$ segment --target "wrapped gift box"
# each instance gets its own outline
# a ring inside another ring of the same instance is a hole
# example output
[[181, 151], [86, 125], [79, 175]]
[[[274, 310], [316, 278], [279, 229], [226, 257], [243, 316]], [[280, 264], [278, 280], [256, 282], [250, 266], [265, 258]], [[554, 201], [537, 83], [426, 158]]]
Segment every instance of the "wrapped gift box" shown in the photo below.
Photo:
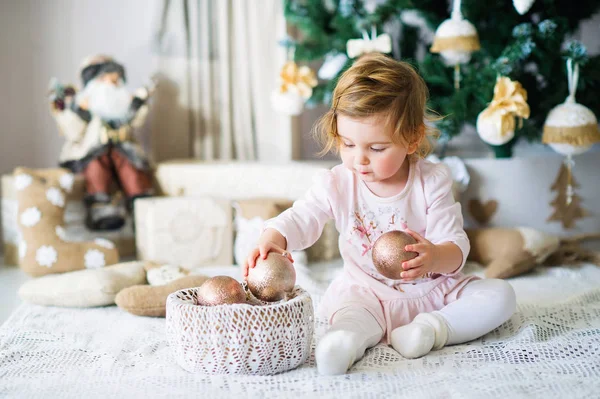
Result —
[[[85, 241], [97, 238], [104, 238], [114, 242], [118, 249], [121, 257], [135, 256], [135, 241], [132, 224], [132, 219], [128, 218], [124, 227], [118, 231], [108, 232], [98, 232], [87, 229], [85, 225], [86, 210], [83, 201], [85, 193], [85, 183], [82, 176], [75, 176], [73, 187], [70, 193], [68, 193], [64, 219], [66, 235], [67, 239], [75, 241]], [[18, 207], [14, 185], [14, 179], [12, 175], [3, 175], [1, 179], [2, 195], [1, 205], [2, 217], [2, 232], [4, 263], [8, 265], [18, 265], [17, 251], [20, 235], [17, 221]]]
[[[184, 196], [190, 198], [206, 196], [214, 196], [234, 202], [245, 200], [247, 204], [253, 200], [266, 198], [293, 201], [302, 197], [311, 186], [317, 174], [331, 168], [335, 162], [300, 161], [278, 164], [255, 162], [239, 162], [225, 161], [203, 162], [188, 160], [175, 160], [158, 164], [156, 171], [156, 183], [161, 193], [167, 196]], [[317, 242], [306, 251], [310, 262], [326, 261], [339, 257], [338, 233], [333, 222], [326, 223], [323, 233]], [[256, 216], [272, 217], [271, 211], [261, 215], [267, 209], [261, 209]]]
[[233, 264], [233, 250], [232, 209], [229, 201], [210, 197], [180, 198], [175, 197], [165, 198], [141, 198], [135, 202], [136, 242], [139, 259], [171, 264], [190, 269], [204, 266], [229, 265]]

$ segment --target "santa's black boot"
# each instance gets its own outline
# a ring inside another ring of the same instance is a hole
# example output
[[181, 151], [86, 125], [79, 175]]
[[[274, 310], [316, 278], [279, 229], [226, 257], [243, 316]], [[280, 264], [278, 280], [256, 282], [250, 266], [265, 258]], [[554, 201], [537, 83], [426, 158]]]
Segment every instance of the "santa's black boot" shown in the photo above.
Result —
[[123, 227], [125, 223], [125, 212], [122, 206], [118, 204], [114, 204], [109, 195], [105, 193], [97, 193], [87, 195], [84, 200], [87, 207], [86, 225], [88, 229], [95, 231], [112, 231], [117, 230]]

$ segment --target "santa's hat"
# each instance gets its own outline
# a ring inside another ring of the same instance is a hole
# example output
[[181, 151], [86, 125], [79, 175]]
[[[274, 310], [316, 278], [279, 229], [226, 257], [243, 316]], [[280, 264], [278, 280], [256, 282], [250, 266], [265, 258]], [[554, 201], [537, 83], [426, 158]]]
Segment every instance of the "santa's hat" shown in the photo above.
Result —
[[90, 81], [102, 74], [117, 72], [125, 82], [126, 79], [124, 67], [115, 61], [112, 57], [104, 55], [95, 55], [85, 59], [80, 68], [80, 73], [84, 87]]

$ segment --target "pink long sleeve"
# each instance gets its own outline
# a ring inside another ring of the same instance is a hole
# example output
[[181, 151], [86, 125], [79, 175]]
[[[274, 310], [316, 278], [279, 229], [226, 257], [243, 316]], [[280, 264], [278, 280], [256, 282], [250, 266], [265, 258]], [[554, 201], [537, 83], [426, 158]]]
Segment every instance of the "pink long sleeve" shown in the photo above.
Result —
[[455, 201], [452, 192], [452, 178], [450, 172], [446, 166], [442, 163], [433, 165], [432, 173], [425, 182], [425, 198], [427, 203], [426, 228], [425, 237], [434, 244], [438, 244], [446, 242], [451, 242], [457, 245], [462, 252], [463, 260], [459, 268], [447, 275], [453, 275], [459, 272], [463, 267], [470, 249], [470, 244], [466, 234], [463, 228], [463, 219], [460, 204]]
[[262, 229], [272, 228], [281, 233], [287, 240], [287, 250], [291, 251], [304, 249], [309, 247], [315, 243], [320, 236], [327, 221], [333, 218], [333, 205], [337, 198], [337, 190], [334, 176], [332, 172], [328, 170], [321, 173], [316, 177], [313, 186], [309, 190], [304, 197], [294, 202], [292, 207], [274, 218], [265, 221]]

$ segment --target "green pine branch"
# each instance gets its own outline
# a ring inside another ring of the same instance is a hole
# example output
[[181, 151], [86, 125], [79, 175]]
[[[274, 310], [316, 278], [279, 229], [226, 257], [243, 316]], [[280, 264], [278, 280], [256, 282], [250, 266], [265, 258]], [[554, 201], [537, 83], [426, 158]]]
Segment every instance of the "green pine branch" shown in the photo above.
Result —
[[[461, 66], [460, 91], [454, 89], [453, 69], [445, 66], [438, 54], [428, 54], [417, 60], [417, 51], [421, 36], [418, 28], [404, 24], [401, 17], [403, 11], [416, 12], [434, 30], [451, 15], [447, 0], [389, 0], [379, 4], [373, 13], [366, 12], [363, 0], [285, 0], [285, 17], [299, 32], [294, 58], [298, 63], [320, 60], [329, 54], [345, 53], [348, 40], [362, 37], [363, 29], [370, 33], [373, 25], [380, 35], [390, 22], [400, 23], [402, 40], [397, 43], [404, 60], [412, 63], [420, 71], [430, 90], [430, 108], [445, 117], [438, 124], [443, 140], [450, 140], [461, 132], [464, 124], [475, 124], [478, 115], [492, 100], [497, 75], [503, 75], [520, 82], [527, 91], [531, 114], [516, 133], [516, 138], [499, 150], [509, 153], [511, 146], [521, 138], [538, 142], [547, 113], [555, 106], [563, 102], [568, 95], [565, 62], [566, 57], [571, 57], [582, 66], [576, 99], [600, 116], [600, 56], [587, 57], [584, 49], [575, 45], [567, 46], [565, 40], [579, 25], [582, 20], [592, 15], [600, 9], [600, 2], [590, 0], [578, 2], [577, 7], [573, 7], [572, 0], [536, 0], [528, 13], [520, 16], [514, 9], [511, 1], [502, 2], [462, 0], [462, 15], [477, 27], [482, 49], [472, 54], [471, 62]], [[308, 106], [329, 102], [336, 82], [342, 72], [352, 65], [353, 60], [349, 60], [333, 79], [320, 81], [308, 102]]]

